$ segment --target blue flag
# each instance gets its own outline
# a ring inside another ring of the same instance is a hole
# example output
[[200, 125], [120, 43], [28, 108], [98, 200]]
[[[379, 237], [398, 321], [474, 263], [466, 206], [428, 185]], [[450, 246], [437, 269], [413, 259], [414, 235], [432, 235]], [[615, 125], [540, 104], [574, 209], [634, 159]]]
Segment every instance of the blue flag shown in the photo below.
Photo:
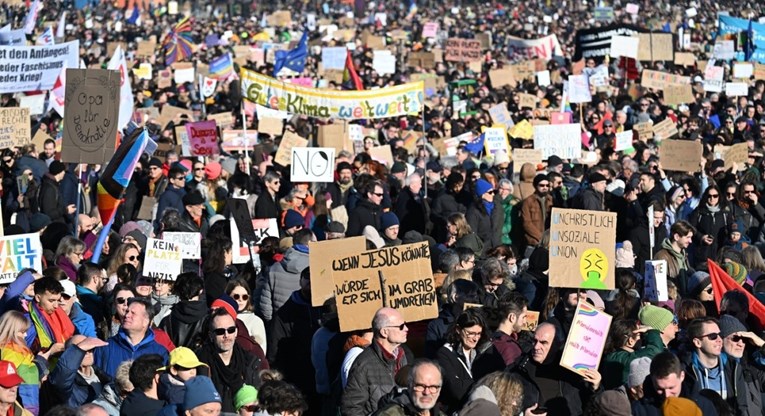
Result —
[[752, 21], [753, 20], [749, 19], [748, 26], [746, 33], [746, 39], [744, 45], [745, 62], [751, 59], [755, 49], [756, 49], [754, 42], [754, 34], [752, 25]]
[[140, 18], [140, 11], [137, 5], [135, 5], [131, 15], [126, 19], [128, 23], [133, 25], [137, 25]]
[[484, 144], [485, 134], [482, 134], [465, 145], [464, 148], [472, 154], [477, 155], [482, 152], [484, 148]]
[[308, 53], [307, 39], [308, 31], [304, 29], [303, 34], [296, 48], [288, 51], [276, 51], [275, 56], [275, 62], [273, 76], [276, 77], [279, 72], [285, 67], [293, 71], [300, 73], [304, 70]]

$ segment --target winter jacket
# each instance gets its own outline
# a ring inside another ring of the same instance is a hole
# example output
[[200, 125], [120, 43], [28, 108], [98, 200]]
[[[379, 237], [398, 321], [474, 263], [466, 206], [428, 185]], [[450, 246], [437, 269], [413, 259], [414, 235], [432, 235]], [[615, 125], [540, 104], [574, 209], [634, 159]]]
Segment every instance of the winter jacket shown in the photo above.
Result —
[[237, 391], [246, 383], [260, 389], [260, 380], [258, 376], [261, 365], [261, 361], [258, 357], [243, 350], [238, 344], [234, 344], [232, 356], [228, 364], [224, 364], [219, 355], [217, 348], [210, 342], [206, 342], [202, 348], [196, 351], [198, 359], [209, 366], [210, 378], [221, 396], [223, 412], [235, 412], [233, 399]]
[[438, 351], [445, 343], [448, 329], [462, 310], [462, 305], [450, 304], [445, 304], [440, 307], [438, 317], [428, 322], [427, 331], [425, 337], [425, 357], [434, 359]]
[[749, 237], [750, 241], [756, 241], [759, 235], [761, 225], [765, 220], [765, 207], [759, 202], [755, 205], [746, 207], [739, 204], [735, 203], [733, 207], [733, 212], [736, 219], [742, 222], [746, 231], [745, 234]]
[[159, 311], [154, 314], [153, 323], [156, 327], [160, 324], [162, 320], [170, 314], [172, 309], [174, 305], [178, 303], [179, 299], [177, 295], [171, 294], [164, 296], [157, 296], [152, 293], [151, 298], [152, 305], [156, 305], [159, 304]]
[[[720, 354], [717, 369], [717, 381], [723, 383], [720, 390], [713, 387], [710, 383], [712, 383], [712, 372], [701, 364], [695, 351], [685, 363], [686, 365], [686, 377], [691, 377], [701, 389], [711, 389], [720, 394], [738, 415], [743, 415], [756, 414], [754, 409], [748, 409], [748, 395], [747, 386], [744, 380], [743, 372], [743, 368], [737, 361], [732, 359], [724, 352]], [[757, 411], [762, 412], [761, 407]]]
[[472, 362], [475, 359], [476, 351], [472, 350], [472, 357], [466, 357], [461, 345], [454, 345], [447, 343], [439, 349], [436, 358], [441, 367], [443, 383], [439, 397], [439, 401], [445, 406], [446, 413], [451, 414], [455, 411], [459, 410], [465, 402], [474, 382], [471, 371]]
[[604, 200], [604, 194], [601, 193], [589, 186], [587, 188], [581, 189], [573, 200], [572, 208], [577, 209], [597, 211], [605, 211]]
[[332, 203], [331, 208], [335, 208], [341, 206], [345, 206], [352, 189], [354, 189], [351, 182], [349, 187], [343, 192], [340, 185], [336, 182], [327, 185], [326, 191], [331, 195]]
[[366, 226], [371, 226], [377, 230], [380, 230], [381, 224], [380, 225], [382, 211], [380, 205], [377, 205], [367, 199], [362, 199], [357, 205], [356, 207], [349, 212], [348, 224], [346, 234], [349, 237], [362, 235], [363, 231]]
[[[78, 371], [86, 353], [76, 345], [71, 345], [62, 353], [56, 365], [51, 372], [47, 381], [51, 388], [49, 392], [54, 394], [54, 398], [47, 398], [51, 404], [65, 404], [70, 407], [77, 408], [83, 404], [91, 402], [97, 398], [99, 392], [94, 389]], [[100, 381], [102, 387], [111, 382], [111, 378], [103, 372], [98, 367], [92, 366], [93, 371]]]
[[124, 330], [121, 327], [116, 335], [108, 339], [108, 345], [100, 348], [96, 349], [94, 355], [95, 365], [100, 368], [111, 377], [115, 376], [117, 367], [123, 362], [127, 360], [134, 360], [143, 355], [150, 354], [159, 354], [167, 363], [168, 355], [168, 350], [157, 342], [153, 330], [149, 327], [144, 337], [138, 345], [133, 346]]
[[666, 260], [668, 267], [667, 277], [670, 278], [675, 279], [680, 275], [681, 271], [690, 269], [686, 252], [679, 253], [674, 250], [669, 239], [665, 239], [662, 243], [660, 250], [655, 253], [654, 260]]
[[309, 255], [300, 251], [293, 247], [287, 250], [282, 261], [273, 265], [270, 269], [267, 276], [259, 282], [260, 293], [258, 299], [256, 311], [265, 321], [271, 321], [275, 313], [292, 296], [293, 292], [300, 289], [300, 276], [303, 270], [309, 266]]
[[533, 179], [536, 175], [536, 169], [534, 165], [530, 163], [524, 163], [521, 168], [520, 173], [520, 181], [514, 189], [513, 195], [520, 200], [523, 201], [527, 198], [535, 193], [535, 190], [533, 184]]
[[181, 214], [180, 220], [178, 224], [178, 232], [197, 232], [201, 234], [203, 239], [205, 237], [209, 228], [209, 224], [207, 219], [203, 214], [199, 225], [192, 219], [188, 211], [184, 210]]
[[82, 307], [82, 310], [93, 318], [94, 322], [99, 322], [103, 321], [106, 313], [106, 307], [102, 297], [91, 290], [80, 285], [76, 285], [76, 291], [78, 299]]
[[525, 232], [526, 240], [529, 245], [537, 245], [541, 239], [542, 235], [547, 228], [550, 221], [551, 212], [553, 205], [553, 198], [549, 194], [544, 197], [545, 211], [542, 210], [542, 203], [538, 195], [535, 193], [523, 201], [521, 215], [523, 219], [523, 227]]
[[[421, 414], [415, 407], [407, 389], [398, 389], [398, 388], [380, 400], [379, 409], [373, 413], [373, 416], [417, 416]], [[446, 414], [440, 410], [438, 406], [437, 406], [430, 410], [430, 416], [445, 416]]]
[[426, 199], [421, 195], [414, 195], [409, 187], [405, 187], [400, 193], [394, 205], [393, 211], [399, 219], [400, 223], [400, 228], [399, 235], [404, 235], [409, 231], [413, 230], [423, 234], [427, 233], [431, 230], [432, 226], [430, 222], [430, 208]]
[[626, 383], [628, 379], [630, 369], [629, 365], [635, 359], [643, 357], [652, 358], [665, 349], [662, 339], [658, 330], [652, 329], [643, 334], [642, 339], [644, 347], [638, 350], [631, 352], [621, 349], [609, 353], [605, 358], [601, 366], [600, 371], [602, 375], [602, 382], [605, 389], [612, 389]]
[[33, 175], [38, 184], [49, 171], [47, 164], [43, 161], [30, 155], [25, 155], [17, 159], [14, 171], [14, 177], [20, 176], [24, 170], [28, 169], [32, 170]]
[[58, 182], [50, 175], [46, 174], [42, 179], [39, 195], [39, 202], [40, 212], [41, 212], [49, 216], [52, 222], [66, 222], [67, 212], [60, 191]]
[[[632, 416], [663, 416], [662, 406], [665, 398], [657, 393], [651, 377], [646, 377], [643, 386], [644, 397], [640, 400], [631, 402]], [[691, 400], [701, 409], [703, 416], [717, 416], [718, 414], [712, 402], [705, 397], [699, 394], [700, 389], [694, 379], [690, 377], [686, 373], [682, 384], [682, 388], [679, 396]]]
[[489, 212], [481, 201], [477, 201], [467, 210], [466, 219], [471, 228], [483, 242], [483, 248], [484, 254], [489, 250], [502, 244], [502, 229], [504, 225], [504, 212], [498, 198], [494, 199], [494, 208]]
[[95, 323], [92, 317], [81, 309], [80, 304], [75, 302], [72, 307], [69, 317], [75, 327], [76, 333], [89, 337], [95, 337], [97, 336]]
[[[706, 260], [710, 258], [715, 259], [719, 248], [723, 242], [727, 240], [727, 226], [731, 224], [734, 220], [732, 213], [727, 209], [721, 209], [717, 212], [711, 212], [703, 202], [694, 211], [689, 219], [690, 224], [695, 228], [696, 232], [694, 232], [693, 237], [695, 247], [694, 264], [706, 264]], [[713, 238], [712, 245], [706, 245], [701, 242], [703, 235], [709, 235]]]
[[459, 239], [455, 242], [454, 247], [464, 247], [468, 248], [472, 250], [475, 256], [480, 258], [484, 252], [485, 243], [481, 239], [474, 231], [465, 235]]
[[176, 346], [182, 346], [194, 349], [201, 344], [202, 330], [204, 322], [209, 310], [204, 300], [198, 300], [194, 301], [182, 301], [176, 304], [172, 309], [169, 315], [164, 318], [158, 327], [165, 331]]
[[274, 218], [278, 219], [281, 218], [281, 207], [274, 199], [268, 190], [264, 189], [255, 204], [255, 218], [261, 219]]
[[654, 228], [654, 237], [653, 252], [651, 252], [650, 236], [647, 222], [643, 222], [630, 230], [629, 239], [633, 247], [633, 252], [636, 256], [635, 261], [635, 270], [643, 275], [646, 260], [650, 260], [661, 248], [662, 242], [668, 237], [667, 232], [665, 227], [661, 226]]
[[120, 410], [123, 400], [121, 396], [116, 392], [116, 388], [113, 383], [106, 386], [102, 393], [93, 403], [104, 408], [109, 416], [119, 416]]
[[183, 404], [185, 393], [185, 384], [179, 379], [167, 372], [161, 374], [157, 389], [158, 391], [158, 397], [166, 401], [170, 404]]
[[157, 209], [154, 224], [155, 231], [159, 231], [159, 224], [166, 209], [171, 208], [176, 210], [180, 213], [185, 212], [185, 207], [182, 200], [186, 193], [185, 189], [181, 188], [177, 188], [173, 186], [169, 186], [161, 195], [157, 203]]
[[120, 410], [120, 416], [155, 416], [167, 403], [163, 400], [156, 400], [148, 397], [141, 391], [133, 390], [125, 399]]
[[[377, 341], [373, 340], [372, 344], [359, 355], [354, 362], [348, 377], [348, 381], [342, 398], [341, 415], [346, 416], [368, 415], [376, 410], [380, 399], [393, 390], [396, 386], [395, 380], [396, 364], [395, 359], [389, 357], [384, 354], [382, 348]], [[404, 355], [400, 363], [400, 367], [412, 362], [414, 358], [408, 350], [404, 349]]]

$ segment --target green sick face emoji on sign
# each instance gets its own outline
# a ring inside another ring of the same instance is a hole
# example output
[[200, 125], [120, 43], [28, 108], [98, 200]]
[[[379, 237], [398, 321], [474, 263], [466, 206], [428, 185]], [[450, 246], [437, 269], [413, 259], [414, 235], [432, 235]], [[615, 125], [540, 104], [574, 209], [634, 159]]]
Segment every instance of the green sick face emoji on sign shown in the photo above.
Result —
[[604, 282], [609, 269], [608, 260], [603, 251], [597, 248], [590, 248], [584, 252], [580, 260], [580, 273], [583, 279], [581, 287], [587, 289], [606, 289]]

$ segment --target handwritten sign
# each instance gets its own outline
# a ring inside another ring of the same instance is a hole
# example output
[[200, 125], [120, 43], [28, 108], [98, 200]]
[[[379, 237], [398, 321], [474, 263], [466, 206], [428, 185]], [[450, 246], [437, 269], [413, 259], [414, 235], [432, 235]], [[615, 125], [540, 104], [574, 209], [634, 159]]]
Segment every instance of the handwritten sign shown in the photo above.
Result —
[[656, 140], [665, 140], [670, 138], [678, 134], [678, 131], [674, 121], [669, 118], [665, 118], [664, 120], [652, 126], [652, 130]]
[[98, 69], [66, 69], [66, 90], [64, 122], [64, 129], [61, 160], [65, 162], [82, 163], [104, 164], [114, 155], [116, 143], [120, 96], [120, 72]]
[[549, 260], [550, 267], [549, 272], [551, 287], [591, 289], [611, 289], [615, 288], [614, 268], [616, 229], [616, 213], [582, 210], [553, 208], [551, 218]]
[[31, 233], [29, 234], [24, 234], [0, 237], [0, 260], [2, 263], [2, 268], [0, 271], [0, 284], [8, 284], [14, 282], [20, 271], [26, 268], [31, 268], [39, 272], [42, 272], [42, 257], [43, 251], [39, 233]]
[[449, 38], [446, 43], [445, 59], [448, 61], [459, 62], [470, 62], [479, 61], [482, 57], [482, 52], [481, 41], [476, 39], [471, 39]]
[[647, 260], [645, 263], [645, 286], [644, 291], [646, 300], [657, 302], [662, 301], [668, 301], [667, 272], [667, 264], [666, 260]]
[[504, 125], [507, 130], [511, 129], [515, 124], [513, 121], [507, 108], [507, 104], [504, 102], [493, 106], [489, 109], [489, 113], [494, 123]]
[[534, 131], [534, 149], [542, 149], [543, 158], [546, 159], [554, 155], [567, 159], [578, 158], [581, 154], [581, 126], [578, 124], [561, 124], [557, 125], [537, 125], [533, 127]]
[[684, 172], [696, 172], [700, 171], [700, 163], [703, 149], [702, 144], [696, 141], [682, 140], [663, 140], [659, 148], [659, 156], [663, 169], [668, 170]]
[[181, 272], [182, 261], [181, 246], [178, 244], [154, 238], [148, 238], [143, 271], [144, 276], [160, 280], [175, 281], [177, 277]]
[[294, 182], [334, 182], [335, 148], [330, 148], [292, 147], [291, 174], [291, 180]]
[[531, 123], [527, 120], [523, 120], [516, 124], [510, 129], [509, 134], [511, 137], [519, 139], [530, 140], [534, 137], [534, 129]]
[[597, 370], [600, 362], [612, 319], [610, 315], [596, 309], [587, 303], [580, 302], [575, 312], [560, 362], [561, 366], [578, 374], [582, 374], [582, 370]]
[[683, 76], [659, 71], [644, 69], [642, 73], [641, 84], [643, 87], [656, 89], [659, 90], [664, 90], [667, 85], [678, 84], [690, 84], [690, 77]]
[[333, 298], [335, 287], [332, 278], [332, 267], [333, 259], [338, 258], [344, 258], [359, 253], [362, 248], [366, 247], [366, 238], [361, 236], [314, 242], [309, 242], [309, 266], [311, 269], [311, 294], [313, 306], [321, 306], [328, 299]]
[[162, 235], [162, 240], [175, 244], [180, 248], [182, 259], [201, 259], [201, 234], [197, 232], [164, 232]]
[[287, 130], [283, 136], [275, 157], [274, 162], [282, 166], [289, 166], [292, 161], [292, 149], [296, 147], [305, 147], [309, 144], [307, 140], [288, 130]]
[[634, 131], [638, 132], [638, 138], [642, 141], [646, 141], [653, 138], [653, 124], [650, 120], [646, 122], [638, 123], [633, 126]]
[[504, 127], [493, 127], [484, 129], [484, 146], [487, 153], [493, 155], [498, 152], [503, 152], [508, 155], [511, 153], [506, 131]]
[[[31, 142], [31, 133], [30, 112], [29, 108], [9, 107], [4, 108], [0, 108], [0, 148], [10, 148], [27, 144]], [[40, 146], [38, 150], [43, 149]]]
[[668, 84], [664, 90], [664, 100], [666, 105], [678, 105], [686, 103], [691, 103], [695, 102], [695, 99], [691, 85], [685, 84]]
[[542, 162], [542, 149], [530, 149], [518, 148], [513, 150], [512, 154], [513, 162], [513, 172], [520, 172], [523, 165], [527, 163], [530, 163], [535, 166]]
[[631, 129], [626, 131], [622, 132], [616, 134], [616, 138], [615, 151], [620, 151], [632, 148], [633, 132]]
[[260, 244], [265, 238], [272, 237], [280, 238], [277, 220], [274, 218], [269, 218], [267, 219], [253, 219], [252, 222], [253, 230], [255, 234], [255, 239], [254, 244]]
[[190, 152], [195, 156], [211, 156], [219, 153], [216, 122], [213, 120], [205, 120], [207, 121], [202, 121], [186, 124], [186, 128], [189, 142], [191, 146]]
[[589, 85], [589, 80], [587, 75], [570, 75], [568, 78], [568, 95], [570, 103], [577, 103], [592, 102], [592, 97]]
[[526, 317], [526, 321], [524, 327], [523, 325], [523, 330], [530, 331], [534, 331], [538, 324], [540, 313], [536, 311], [527, 310]]
[[741, 143], [735, 144], [729, 147], [722, 156], [722, 158], [724, 161], [724, 168], [726, 171], [732, 168], [734, 163], [736, 163], [739, 169], [746, 169], [745, 163], [747, 163], [749, 154], [748, 143]]
[[494, 69], [489, 71], [489, 76], [491, 83], [492, 87], [496, 88], [500, 88], [504, 86], [509, 86], [512, 88], [516, 88], [517, 82], [514, 77], [514, 71], [510, 68], [503, 68], [501, 69]]

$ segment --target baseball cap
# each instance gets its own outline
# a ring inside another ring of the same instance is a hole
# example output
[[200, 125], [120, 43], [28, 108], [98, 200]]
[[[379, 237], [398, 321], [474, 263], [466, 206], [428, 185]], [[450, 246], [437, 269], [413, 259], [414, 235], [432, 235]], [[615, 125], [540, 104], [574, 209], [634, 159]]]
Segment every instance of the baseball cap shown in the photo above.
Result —
[[186, 369], [190, 369], [202, 366], [208, 367], [208, 365], [202, 362], [200, 362], [195, 353], [190, 349], [186, 347], [176, 347], [169, 355], [169, 365], [158, 369], [158, 371], [166, 371], [172, 366], [178, 366]]
[[70, 297], [72, 297], [76, 295], [76, 288], [75, 283], [70, 280], [66, 279], [59, 282], [62, 285], [63, 289], [62, 293]]
[[17, 386], [23, 383], [23, 379], [18, 375], [16, 367], [11, 361], [0, 360], [0, 386], [5, 388], [9, 388]]

